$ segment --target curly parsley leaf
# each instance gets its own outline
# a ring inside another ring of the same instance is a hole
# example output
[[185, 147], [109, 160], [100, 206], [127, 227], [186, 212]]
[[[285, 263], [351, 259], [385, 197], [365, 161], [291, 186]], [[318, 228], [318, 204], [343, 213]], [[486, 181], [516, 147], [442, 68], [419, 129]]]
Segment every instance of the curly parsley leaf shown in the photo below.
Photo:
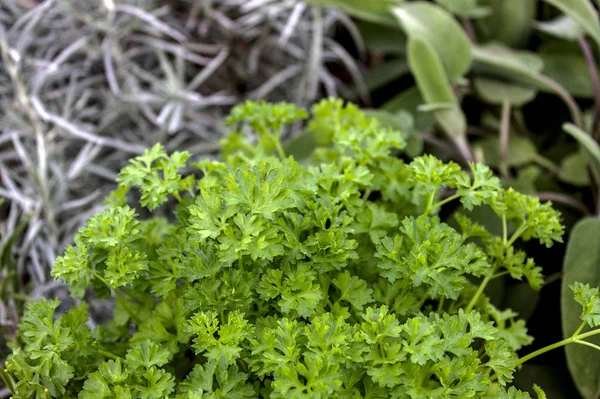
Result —
[[581, 319], [592, 328], [600, 326], [600, 293], [598, 289], [590, 287], [589, 284], [583, 284], [579, 282], [574, 282], [570, 287], [574, 294], [574, 300], [582, 306], [582, 310]]

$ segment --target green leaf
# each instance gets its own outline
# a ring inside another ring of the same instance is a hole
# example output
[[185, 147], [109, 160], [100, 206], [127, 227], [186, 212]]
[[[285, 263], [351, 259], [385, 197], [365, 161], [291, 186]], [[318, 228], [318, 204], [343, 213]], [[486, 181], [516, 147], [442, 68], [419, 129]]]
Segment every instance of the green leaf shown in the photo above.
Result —
[[408, 112], [415, 117], [414, 126], [417, 131], [430, 131], [435, 125], [435, 119], [430, 113], [420, 112], [419, 108], [424, 102], [423, 97], [420, 92], [418, 87], [414, 86], [396, 95], [382, 105], [380, 109], [391, 112]]
[[498, 44], [487, 44], [485, 45], [473, 46], [473, 50], [474, 70], [482, 74], [489, 75], [505, 79], [509, 81], [521, 83], [530, 87], [537, 87], [541, 88], [545, 87], [536, 79], [535, 74], [541, 72], [544, 67], [543, 60], [537, 55], [531, 52], [514, 50], [508, 47]]
[[600, 44], [600, 23], [597, 13], [590, 0], [543, 0], [550, 4], [551, 4], [559, 9], [565, 14], [572, 18], [581, 28], [584, 31], [594, 39], [599, 46]]
[[360, 19], [385, 25], [394, 26], [395, 22], [394, 18], [390, 11], [391, 7], [404, 3], [404, 0], [372, 0], [367, 2], [360, 0], [307, 0], [309, 4], [329, 7], [338, 8], [343, 11]]
[[575, 301], [581, 305], [583, 310], [582, 311], [581, 318], [589, 327], [594, 328], [600, 326], [600, 294], [598, 288], [589, 287], [589, 284], [583, 284], [577, 281], [572, 285], [570, 287], [574, 294]]
[[577, 41], [583, 34], [583, 33], [580, 27], [572, 18], [567, 15], [563, 15], [549, 21], [537, 22], [536, 24], [536, 28], [541, 31], [558, 38], [571, 41]]
[[489, 15], [492, 13], [492, 9], [490, 7], [480, 6], [479, 4], [479, 0], [436, 0], [437, 3], [441, 5], [449, 11], [458, 16], [465, 18], [473, 18], [471, 19], [481, 18]]
[[487, 17], [475, 21], [475, 25], [478, 36], [481, 42], [498, 42], [513, 47], [523, 47], [529, 39], [532, 23], [537, 14], [538, 0], [482, 0], [482, 4], [492, 9], [491, 14]]
[[377, 119], [382, 126], [402, 133], [402, 137], [406, 143], [406, 147], [402, 150], [409, 155], [415, 157], [422, 153], [423, 145], [423, 141], [415, 125], [415, 121], [413, 117], [409, 112], [402, 110], [393, 113], [382, 109], [364, 110], [364, 111], [367, 116]]
[[391, 59], [393, 60], [386, 61], [368, 70], [364, 75], [364, 82], [369, 90], [371, 92], [386, 86], [395, 80], [405, 75], [410, 72], [408, 63], [403, 59]]
[[[509, 137], [509, 143], [507, 153], [506, 166], [511, 167], [519, 167], [534, 161], [537, 156], [537, 148], [527, 137], [513, 135]], [[484, 159], [486, 164], [493, 167], [497, 167], [501, 164], [499, 152], [499, 141], [498, 137], [491, 137], [475, 142], [482, 148], [485, 157]]]
[[160, 143], [156, 143], [149, 152], [147, 149], [144, 154], [135, 158], [130, 161], [128, 166], [122, 169], [117, 179], [120, 187], [139, 187], [141, 194], [140, 203], [150, 210], [153, 210], [168, 200], [168, 195], [189, 188], [189, 181], [185, 180], [178, 172], [179, 169], [184, 167], [190, 155], [188, 152], [174, 152], [171, 156], [167, 155]]
[[566, 89], [571, 94], [578, 97], [589, 98], [593, 98], [594, 94], [588, 65], [580, 48], [576, 43], [572, 43], [561, 41], [554, 41], [543, 44], [540, 48], [538, 54], [543, 59], [544, 65], [544, 74], [553, 79]]
[[172, 355], [164, 346], [148, 340], [146, 340], [136, 344], [127, 352], [126, 359], [126, 364], [131, 370], [135, 370], [139, 368], [146, 369], [155, 366], [160, 367], [167, 363], [171, 360]]
[[238, 311], [235, 311], [228, 314], [226, 323], [220, 323], [216, 312], [200, 312], [195, 314], [188, 323], [188, 331], [195, 335], [193, 347], [198, 355], [202, 353], [211, 361], [214, 362], [222, 368], [233, 365], [240, 356], [242, 342], [250, 337], [253, 332], [253, 328], [244, 317], [244, 314]]
[[449, 136], [454, 140], [458, 142], [464, 142], [466, 133], [466, 118], [458, 104], [448, 80], [440, 60], [436, 53], [428, 42], [416, 37], [409, 38], [409, 62], [412, 71], [426, 104], [447, 104], [450, 108], [432, 112], [438, 122]]
[[495, 44], [490, 44], [482, 46], [474, 46], [473, 51], [473, 71], [480, 74], [506, 80], [512, 82], [519, 83], [525, 87], [536, 88], [548, 92], [554, 93], [560, 97], [568, 108], [574, 122], [579, 125], [583, 125], [581, 111], [565, 89], [556, 82], [540, 73], [543, 68], [543, 60], [535, 54], [523, 51], [515, 51], [509, 48]]
[[590, 135], [571, 123], [563, 124], [563, 129], [569, 134], [576, 139], [587, 152], [590, 156], [592, 161], [592, 165], [596, 171], [597, 175], [600, 175], [600, 146]]
[[500, 105], [507, 102], [515, 106], [521, 106], [533, 100], [536, 95], [536, 90], [505, 82], [495, 79], [475, 77], [473, 80], [474, 87], [483, 100], [491, 104]]
[[468, 38], [461, 27], [451, 15], [442, 8], [436, 5], [424, 2], [412, 2], [393, 9], [394, 14], [399, 20], [410, 39], [418, 39], [427, 43], [438, 57], [447, 78], [450, 82], [455, 83], [469, 70], [471, 63], [471, 45]]
[[387, 26], [362, 20], [356, 21], [357, 28], [360, 32], [366, 48], [372, 52], [381, 52], [389, 54], [405, 56], [406, 48], [406, 35], [403, 30], [399, 27], [395, 18], [393, 26]]
[[343, 300], [348, 302], [355, 308], [359, 310], [363, 309], [364, 305], [373, 302], [372, 294], [373, 290], [369, 288], [366, 282], [355, 276], [351, 276], [349, 272], [345, 272], [337, 275], [337, 277], [331, 281], [333, 284], [341, 293], [339, 301]]
[[588, 186], [590, 182], [589, 174], [587, 168], [589, 163], [588, 154], [579, 151], [565, 157], [561, 163], [560, 171], [558, 175], [559, 179], [570, 184], [582, 187]]
[[[578, 282], [596, 287], [600, 285], [600, 247], [597, 242], [600, 235], [600, 220], [593, 218], [587, 218], [577, 223], [573, 229], [569, 240], [563, 266], [564, 274], [562, 281], [561, 308], [563, 334], [565, 338], [569, 337], [578, 329], [582, 322], [580, 318], [582, 307], [574, 298], [570, 286]], [[600, 351], [581, 345], [567, 345], [565, 349], [567, 357], [567, 363], [572, 377], [580, 392], [585, 399], [596, 399], [600, 389]], [[600, 336], [586, 339], [600, 346]]]

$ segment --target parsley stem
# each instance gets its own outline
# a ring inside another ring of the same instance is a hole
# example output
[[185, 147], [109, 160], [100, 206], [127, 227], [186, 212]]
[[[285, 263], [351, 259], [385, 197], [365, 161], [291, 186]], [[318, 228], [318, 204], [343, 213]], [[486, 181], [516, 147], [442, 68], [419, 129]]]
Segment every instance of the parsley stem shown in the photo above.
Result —
[[469, 313], [473, 308], [479, 299], [479, 298], [483, 293], [485, 289], [489, 282], [493, 279], [495, 274], [498, 267], [496, 266], [492, 268], [492, 269], [484, 279], [479, 286], [478, 289], [465, 309], [465, 313]]
[[12, 394], [15, 394], [15, 390], [14, 381], [8, 370], [1, 367], [0, 368], [0, 377], [6, 386]]
[[439, 312], [440, 314], [443, 309], [444, 303], [445, 302], [445, 298], [446, 297], [442, 296], [439, 301], [437, 310], [438, 314]]
[[279, 156], [282, 160], [286, 158], [285, 153], [281, 145], [281, 142], [278, 135], [278, 137], [273, 140], [275, 144], [276, 149]]
[[506, 247], [513, 245], [516, 240], [524, 233], [527, 228], [527, 223], [523, 223], [514, 233], [511, 237], [507, 243]]
[[500, 272], [493, 275], [490, 280], [492, 280], [503, 276], [509, 274], [509, 272], [507, 271], [502, 271], [504, 272]]
[[428, 200], [426, 209], [424, 214], [427, 216], [433, 209], [433, 202], [435, 198], [436, 192], [436, 190], [433, 190], [430, 194]]
[[575, 340], [574, 343], [586, 346], [588, 346], [597, 350], [600, 351], [600, 346], [594, 344], [590, 342], [581, 340]]
[[574, 336], [578, 336], [585, 327], [587, 323], [586, 322], [582, 322], [580, 326], [578, 328], [573, 335]]
[[98, 353], [108, 358], [115, 360], [120, 359], [118, 356], [104, 349], [100, 349], [99, 348]]
[[460, 196], [459, 194], [455, 194], [453, 195], [448, 197], [443, 200], [436, 203], [437, 204], [432, 205], [430, 211], [434, 210], [456, 199], [460, 198]]
[[362, 198], [364, 201], [368, 200], [369, 196], [371, 195], [372, 191], [371, 189], [367, 189], [367, 191], [366, 189], [362, 197]]
[[[581, 334], [573, 334], [573, 336], [563, 340], [547, 346], [529, 354], [523, 357], [518, 360], [517, 366], [519, 366], [531, 359], [547, 352], [554, 349], [574, 343], [593, 347], [596, 349], [600, 350], [598, 346], [582, 340], [595, 335], [600, 334], [600, 328]], [[581, 330], [577, 329], [576, 333]]]
[[516, 366], [519, 366], [533, 358], [545, 353], [551, 350], [573, 343], [573, 338], [571, 337], [555, 343], [547, 346], [531, 353], [519, 359]]
[[503, 240], [503, 242], [505, 249], [508, 245], [507, 230], [507, 223], [506, 216], [504, 213], [502, 216]]
[[181, 196], [180, 196], [178, 191], [173, 191], [172, 194], [178, 201], [180, 204], [182, 201], [182, 200]]

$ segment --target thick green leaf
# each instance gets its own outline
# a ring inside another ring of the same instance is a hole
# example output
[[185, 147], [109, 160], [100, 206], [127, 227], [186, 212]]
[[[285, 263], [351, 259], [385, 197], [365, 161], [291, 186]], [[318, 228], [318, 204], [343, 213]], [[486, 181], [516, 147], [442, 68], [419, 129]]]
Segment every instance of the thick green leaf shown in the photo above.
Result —
[[589, 185], [590, 183], [589, 175], [587, 170], [588, 160], [588, 155], [581, 152], [576, 152], [564, 158], [561, 164], [559, 175], [559, 179], [570, 184], [583, 187]]
[[[568, 245], [563, 268], [564, 274], [562, 284], [561, 306], [563, 333], [565, 338], [572, 335], [582, 322], [579, 317], [582, 310], [580, 305], [573, 299], [573, 293], [569, 287], [576, 281], [596, 287], [600, 285], [600, 246], [598, 242], [600, 235], [600, 220], [596, 218], [587, 218], [576, 224], [572, 231]], [[567, 345], [565, 348], [568, 366], [574, 381], [583, 397], [587, 399], [596, 399], [600, 397], [600, 352], [592, 348], [581, 345]], [[600, 337], [596, 335], [590, 342], [600, 345]]]
[[576, 139], [589, 154], [591, 157], [593, 167], [597, 170], [595, 171], [600, 174], [600, 147], [598, 144], [590, 135], [571, 123], [566, 123], [568, 124], [563, 125], [563, 129], [569, 134]]
[[483, 0], [480, 4], [491, 8], [492, 12], [489, 17], [477, 20], [475, 25], [479, 38], [489, 42], [499, 42], [511, 46], [520, 46], [524, 44], [528, 41], [532, 27], [532, 23], [536, 16], [538, 0]]
[[[537, 156], [537, 148], [530, 140], [524, 137], [511, 135], [509, 140], [509, 144], [507, 153], [506, 166], [513, 167], [517, 167], [534, 161]], [[477, 145], [481, 147], [484, 153], [485, 159], [485, 163], [491, 166], [496, 167], [500, 165], [499, 148], [499, 141], [498, 137], [490, 137], [477, 142]]]
[[475, 63], [474, 68], [478, 72], [487, 75], [508, 79], [509, 81], [518, 82], [532, 87], [541, 88], [546, 88], [535, 78], [535, 74], [541, 72], [544, 67], [543, 60], [534, 53], [514, 50], [505, 46], [497, 44], [491, 44], [483, 46], [474, 46], [473, 51], [473, 55]]
[[469, 70], [472, 61], [470, 41], [459, 24], [447, 11], [436, 5], [424, 2], [414, 2], [392, 9], [410, 38], [418, 38], [428, 44], [438, 56], [442, 64], [448, 79], [453, 83], [457, 81]]
[[581, 28], [584, 31], [588, 34], [600, 45], [600, 22], [598, 18], [598, 15], [590, 0], [543, 0], [545, 1], [561, 10], [565, 14], [572, 18]]
[[408, 64], [404, 59], [392, 59], [394, 60], [387, 61], [369, 70], [364, 76], [364, 81], [368, 89], [371, 91], [378, 89], [399, 78], [410, 72]]
[[473, 80], [474, 88], [483, 100], [491, 104], [502, 105], [505, 101], [515, 106], [521, 106], [531, 101], [536, 95], [536, 90], [529, 88], [527, 88], [514, 84], [495, 79], [481, 78], [474, 78]]
[[563, 15], [555, 19], [549, 21], [539, 22], [536, 23], [536, 28], [541, 31], [558, 38], [566, 40], [575, 41], [583, 35], [583, 32], [580, 26], [572, 18], [567, 15]]
[[395, 26], [396, 22], [390, 11], [390, 8], [402, 4], [405, 0], [371, 0], [367, 1], [361, 0], [308, 0], [308, 4], [330, 7], [337, 8], [355, 17], [368, 21], [390, 26]]
[[432, 112], [439, 123], [450, 137], [456, 140], [464, 140], [466, 133], [466, 119], [457, 102], [442, 65], [441, 61], [432, 46], [426, 41], [415, 36], [409, 39], [408, 52], [408, 57], [410, 66], [418, 86], [422, 94], [426, 104], [432, 104], [439, 105], [444, 104], [448, 108], [440, 109]]
[[577, 44], [563, 41], [555, 41], [545, 44], [540, 48], [539, 53], [544, 62], [544, 73], [549, 77], [556, 81], [573, 95], [578, 97], [593, 98], [593, 90], [588, 66], [583, 55], [581, 50]]
[[369, 51], [376, 52], [382, 52], [397, 55], [405, 55], [406, 49], [406, 35], [403, 30], [399, 27], [397, 23], [393, 26], [387, 26], [372, 22], [362, 20], [358, 20], [356, 24], [364, 42], [365, 46]]
[[480, 5], [478, 0], [434, 0], [441, 5], [454, 14], [461, 17], [468, 18], [481, 18], [490, 15], [492, 11], [491, 7], [484, 7]]
[[507, 80], [518, 83], [527, 87], [535, 88], [558, 95], [569, 109], [573, 121], [580, 127], [583, 123], [581, 111], [567, 90], [563, 88], [560, 84], [540, 73], [543, 68], [543, 60], [538, 56], [532, 53], [521, 51], [516, 51], [501, 45], [492, 44], [483, 46], [474, 46], [473, 53], [474, 61], [473, 71], [479, 74]]
[[413, 115], [415, 120], [414, 122], [416, 131], [430, 131], [435, 125], [435, 120], [431, 114], [423, 112], [419, 112], [419, 107], [424, 101], [422, 95], [417, 87], [411, 87], [395, 96], [382, 105], [381, 109], [392, 112], [406, 111]]

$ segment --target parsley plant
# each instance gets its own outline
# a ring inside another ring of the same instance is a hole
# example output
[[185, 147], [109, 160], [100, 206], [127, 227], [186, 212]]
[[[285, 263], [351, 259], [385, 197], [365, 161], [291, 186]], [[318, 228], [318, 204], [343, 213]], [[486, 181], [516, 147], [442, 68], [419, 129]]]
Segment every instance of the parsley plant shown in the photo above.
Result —
[[[54, 266], [53, 275], [68, 282], [73, 297], [115, 298], [113, 317], [108, 323], [89, 329], [86, 302], [56, 317], [59, 301], [46, 299], [30, 304], [20, 325], [14, 351], [1, 375], [15, 398], [147, 399], [252, 398], [411, 398], [531, 398], [511, 385], [515, 370], [526, 361], [553, 348], [573, 343], [594, 346], [585, 339], [600, 333], [600, 296], [597, 289], [577, 283], [573, 287], [576, 300], [582, 305], [582, 325], [571, 338], [520, 358], [516, 352], [533, 342], [524, 323], [513, 310], [497, 308], [485, 293], [489, 282], [502, 276], [525, 280], [536, 290], [544, 284], [541, 268], [515, 245], [519, 240], [537, 240], [549, 247], [564, 234], [559, 215], [550, 205], [502, 186], [486, 165], [470, 164], [468, 170], [426, 154], [407, 162], [397, 156], [405, 145], [401, 132], [386, 129], [352, 105], [328, 99], [314, 106], [307, 128], [319, 142], [310, 159], [301, 163], [286, 156], [280, 139], [287, 125], [308, 118], [308, 113], [289, 104], [246, 103], [235, 108], [228, 122], [238, 127], [223, 143], [223, 162], [204, 160], [190, 165], [186, 151], [167, 155], [158, 143], [123, 169], [118, 179], [119, 187], [109, 198], [111, 208], [90, 218]], [[456, 200], [465, 210], [489, 205], [503, 224], [503, 235], [495, 236], [460, 212], [453, 215], [458, 229], [440, 218], [439, 209]], [[138, 205], [127, 205], [128, 197], [138, 195]], [[546, 397], [536, 385], [537, 398]]]

